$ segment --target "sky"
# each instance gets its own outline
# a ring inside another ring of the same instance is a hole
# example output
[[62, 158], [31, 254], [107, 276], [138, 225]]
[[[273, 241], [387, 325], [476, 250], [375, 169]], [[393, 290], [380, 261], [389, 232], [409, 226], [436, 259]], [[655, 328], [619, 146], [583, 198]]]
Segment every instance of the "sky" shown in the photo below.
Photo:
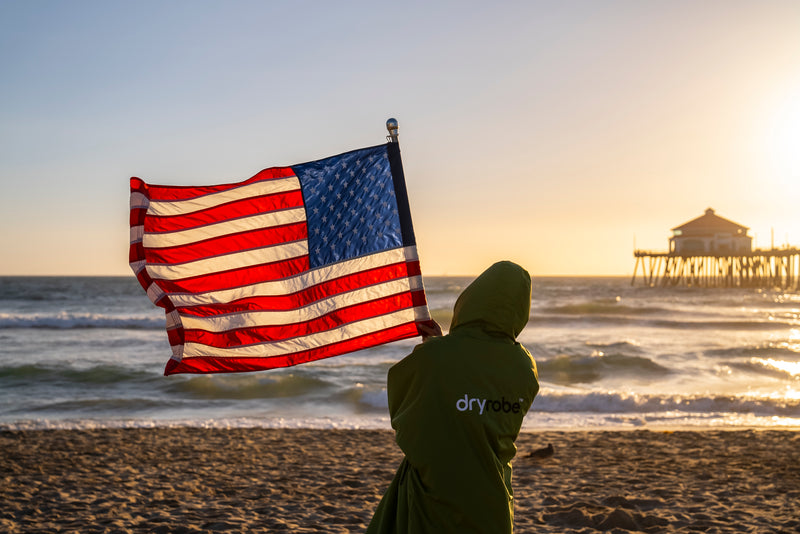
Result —
[[200, 185], [241, 181], [268, 167], [301, 163], [385, 142], [387, 118], [396, 118], [422, 270], [427, 275], [474, 275], [498, 259], [516, 260], [535, 276], [631, 275], [634, 248], [666, 252], [671, 229], [714, 208], [717, 214], [748, 227], [758, 248], [800, 244], [800, 2], [794, 1], [452, 1], [434, 2], [212, 1], [0, 0], [0, 275], [127, 275], [129, 178], [134, 175], [154, 184]]

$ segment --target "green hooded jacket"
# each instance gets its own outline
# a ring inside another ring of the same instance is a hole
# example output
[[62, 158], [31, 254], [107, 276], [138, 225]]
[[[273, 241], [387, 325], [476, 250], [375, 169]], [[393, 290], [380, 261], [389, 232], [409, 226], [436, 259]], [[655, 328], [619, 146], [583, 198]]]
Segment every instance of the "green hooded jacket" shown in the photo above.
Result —
[[523, 419], [539, 389], [535, 363], [529, 352], [515, 340], [529, 320], [531, 280], [526, 270], [511, 262], [499, 262], [490, 267], [462, 292], [455, 305], [452, 325], [448, 335], [430, 339], [390, 369], [388, 376], [389, 409], [397, 443], [405, 455], [367, 530], [367, 534], [482, 533], [509, 533], [513, 531], [512, 459], [516, 452], [515, 444]]

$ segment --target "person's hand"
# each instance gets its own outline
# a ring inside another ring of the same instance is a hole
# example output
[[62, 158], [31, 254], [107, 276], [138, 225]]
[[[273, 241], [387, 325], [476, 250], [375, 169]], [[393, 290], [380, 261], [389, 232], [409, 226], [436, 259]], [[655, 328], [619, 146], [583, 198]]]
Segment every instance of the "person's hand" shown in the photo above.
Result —
[[418, 323], [418, 328], [422, 335], [422, 339], [423, 343], [432, 337], [439, 337], [443, 335], [441, 327], [437, 322], [431, 319], [431, 320], [424, 323]]

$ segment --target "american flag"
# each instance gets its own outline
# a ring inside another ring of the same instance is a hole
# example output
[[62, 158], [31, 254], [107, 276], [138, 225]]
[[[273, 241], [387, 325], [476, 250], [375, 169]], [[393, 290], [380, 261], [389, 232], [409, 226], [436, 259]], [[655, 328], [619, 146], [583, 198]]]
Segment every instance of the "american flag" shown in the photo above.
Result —
[[130, 265], [152, 302], [165, 309], [168, 337], [173, 351], [164, 374], [242, 372], [295, 365], [419, 335], [418, 325], [430, 321], [415, 242], [398, 143], [387, 143], [308, 163], [265, 169], [244, 182], [210, 186], [160, 186], [131, 177], [130, 218]]

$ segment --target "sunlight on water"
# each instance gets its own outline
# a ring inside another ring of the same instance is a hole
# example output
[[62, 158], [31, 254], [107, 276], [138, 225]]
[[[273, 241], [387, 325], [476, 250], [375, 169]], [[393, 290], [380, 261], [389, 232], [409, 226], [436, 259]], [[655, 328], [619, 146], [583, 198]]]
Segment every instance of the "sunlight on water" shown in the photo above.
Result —
[[752, 361], [759, 364], [786, 372], [795, 377], [800, 377], [800, 362], [790, 362], [772, 359], [754, 358]]

